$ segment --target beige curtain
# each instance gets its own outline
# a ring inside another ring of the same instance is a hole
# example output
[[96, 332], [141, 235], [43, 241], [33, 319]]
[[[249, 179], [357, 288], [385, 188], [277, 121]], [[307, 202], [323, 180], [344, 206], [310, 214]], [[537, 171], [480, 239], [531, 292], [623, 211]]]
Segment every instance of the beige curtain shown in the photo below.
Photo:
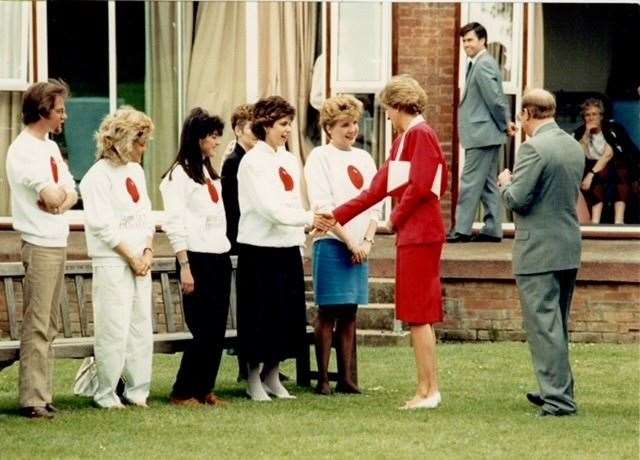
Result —
[[19, 133], [22, 126], [20, 121], [22, 92], [3, 92], [0, 92], [0, 216], [10, 216], [10, 197], [9, 186], [6, 174], [6, 157], [8, 148], [11, 143]]
[[295, 128], [289, 142], [289, 151], [298, 155], [302, 164], [313, 147], [306, 135], [307, 112], [309, 104], [317, 29], [317, 5], [313, 2], [262, 2], [258, 5], [259, 31], [259, 60], [258, 65], [259, 73], [258, 88], [261, 96], [280, 95], [289, 101], [296, 109]]
[[544, 78], [544, 27], [543, 4], [540, 3], [532, 4], [534, 17], [534, 30], [533, 39], [534, 41], [532, 49], [533, 54], [532, 59], [532, 67], [531, 80], [528, 86], [532, 87], [543, 88], [545, 83]]
[[[178, 135], [181, 122], [178, 109], [180, 105], [179, 68], [184, 68], [183, 82], [187, 82], [191, 47], [193, 7], [192, 2], [147, 2], [147, 12], [149, 26], [147, 48], [148, 57], [146, 102], [147, 106], [146, 110], [155, 123], [156, 130], [145, 157], [144, 166], [149, 194], [154, 209], [162, 209], [162, 199], [158, 188], [162, 176], [175, 157], [179, 139]], [[182, 40], [179, 40], [176, 24], [182, 16]], [[178, 50], [182, 44], [182, 67], [180, 63], [180, 54]]]
[[194, 107], [199, 106], [222, 118], [226, 127], [220, 148], [214, 160], [214, 166], [219, 172], [224, 152], [224, 146], [235, 137], [230, 126], [230, 116], [235, 107], [246, 102], [246, 53], [245, 2], [201, 2], [198, 9], [195, 32], [195, 38], [191, 58], [187, 91], [187, 112]]

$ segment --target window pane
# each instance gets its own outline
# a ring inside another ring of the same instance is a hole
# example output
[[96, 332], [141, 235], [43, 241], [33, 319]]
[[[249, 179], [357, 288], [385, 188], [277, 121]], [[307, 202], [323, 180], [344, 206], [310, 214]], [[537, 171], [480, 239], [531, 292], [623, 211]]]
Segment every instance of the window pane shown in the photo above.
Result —
[[146, 60], [145, 43], [145, 7], [144, 2], [116, 2], [116, 36], [117, 58], [117, 84], [118, 106], [125, 104], [130, 105], [141, 111], [145, 111], [145, 64]]
[[469, 20], [478, 22], [484, 26], [487, 30], [487, 51], [492, 54], [502, 71], [502, 77], [504, 82], [511, 81], [513, 64], [514, 50], [513, 26], [514, 8], [512, 3], [469, 3]]
[[26, 84], [27, 76], [28, 18], [29, 9], [24, 9], [24, 2], [13, 1], [9, 2], [0, 2], [0, 33], [2, 37], [0, 41], [0, 80], [4, 79], [23, 80]]
[[340, 3], [339, 8], [337, 50], [338, 48], [337, 81], [377, 81], [383, 78], [381, 57], [382, 53], [382, 33], [383, 29], [382, 18], [382, 3], [359, 3]]
[[49, 68], [49, 76], [53, 78], [61, 78], [69, 84], [72, 96], [66, 103], [69, 118], [65, 123], [65, 128], [61, 139], [57, 139], [68, 159], [70, 169], [76, 181], [80, 181], [95, 159], [95, 149], [93, 136], [103, 118], [109, 112], [108, 87], [109, 70], [108, 65], [108, 33], [107, 2], [67, 1], [69, 2], [48, 2], [47, 7], [47, 21]]

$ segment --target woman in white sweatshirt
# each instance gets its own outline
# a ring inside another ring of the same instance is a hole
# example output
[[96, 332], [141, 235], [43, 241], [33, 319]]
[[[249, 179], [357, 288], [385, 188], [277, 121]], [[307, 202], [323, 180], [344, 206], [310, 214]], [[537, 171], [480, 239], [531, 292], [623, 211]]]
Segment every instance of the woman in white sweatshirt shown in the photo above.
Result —
[[[304, 342], [306, 318], [301, 247], [305, 242], [304, 226], [313, 224], [314, 214], [303, 209], [300, 193], [301, 172], [298, 159], [284, 148], [290, 132], [295, 110], [287, 101], [277, 95], [259, 100], [254, 106], [254, 117], [251, 128], [259, 142], [243, 156], [238, 172], [238, 193], [240, 213], [238, 236], [237, 305], [240, 356], [249, 364], [247, 394], [255, 401], [270, 401], [270, 395], [280, 398], [292, 397], [279, 381], [279, 361], [302, 354]], [[260, 377], [260, 363], [263, 364], [264, 383]]]
[[[151, 206], [146, 187], [144, 172], [140, 164], [143, 155], [154, 128], [153, 122], [146, 114], [125, 105], [103, 119], [96, 136], [97, 160], [79, 184], [85, 212], [85, 229], [88, 251], [93, 267], [92, 294], [94, 315], [95, 345], [94, 349], [98, 376], [98, 389], [94, 397], [95, 404], [104, 408], [123, 408], [123, 403], [145, 407], [150, 388], [153, 346], [152, 329], [152, 288], [150, 271], [153, 258], [152, 241], [155, 228], [151, 214]], [[121, 375], [125, 378], [124, 402], [116, 395], [116, 386]]]
[[163, 229], [167, 234], [177, 259], [177, 270], [180, 274], [185, 320], [193, 337], [184, 352], [170, 399], [171, 404], [194, 406], [202, 404], [217, 405], [223, 403], [213, 392], [223, 350], [229, 304], [231, 276], [230, 243], [226, 235], [226, 220], [220, 178], [213, 168], [210, 161], [214, 156], [224, 129], [224, 124], [219, 117], [210, 115], [202, 108], [194, 108], [184, 122], [177, 157], [165, 175], [160, 185], [166, 215]]
[[[345, 393], [359, 393], [360, 391], [352, 378], [355, 364], [352, 359], [355, 343], [357, 305], [368, 303], [368, 270], [367, 257], [373, 246], [381, 207], [377, 205], [352, 219], [346, 226], [336, 225], [330, 233], [317, 234], [314, 242], [313, 259], [313, 275], [315, 299], [319, 308], [315, 327], [316, 341], [315, 347], [319, 373], [316, 393], [326, 395], [331, 393], [328, 376], [328, 367], [335, 326], [338, 346], [338, 382], [335, 391]], [[323, 212], [329, 212], [339, 205], [355, 197], [363, 190], [368, 188], [377, 170], [371, 154], [353, 146], [357, 139], [359, 131], [358, 123], [363, 113], [362, 103], [351, 95], [341, 95], [325, 100], [320, 113], [320, 125], [327, 135], [330, 143], [313, 149], [307, 160], [304, 170], [311, 209]]]

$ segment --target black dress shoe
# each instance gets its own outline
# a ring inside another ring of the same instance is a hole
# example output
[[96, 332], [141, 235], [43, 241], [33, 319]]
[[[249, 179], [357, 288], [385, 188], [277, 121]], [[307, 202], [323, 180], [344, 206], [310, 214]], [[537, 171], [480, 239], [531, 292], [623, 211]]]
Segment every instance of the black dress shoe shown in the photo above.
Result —
[[469, 235], [462, 234], [458, 233], [454, 233], [450, 235], [448, 235], [446, 241], [449, 243], [463, 243], [470, 242], [471, 240], [471, 236]]
[[53, 413], [58, 413], [59, 411], [60, 410], [53, 405], [49, 403], [47, 404], [46, 404], [45, 408], [48, 412]]
[[477, 234], [479, 235], [475, 235], [471, 237], [471, 241], [476, 242], [485, 242], [498, 243], [502, 241], [502, 238], [489, 235], [482, 233]]
[[43, 406], [36, 406], [34, 407], [23, 407], [19, 410], [22, 416], [32, 419], [50, 419], [54, 418], [54, 414], [50, 412]]
[[527, 400], [533, 404], [540, 407], [544, 405], [544, 401], [539, 394], [535, 393], [528, 392], [526, 395]]
[[574, 411], [571, 412], [563, 410], [559, 410], [553, 413], [544, 409], [543, 408], [539, 414], [537, 414], [541, 417], [548, 416], [553, 416], [557, 417], [564, 416], [574, 416], [578, 414]]

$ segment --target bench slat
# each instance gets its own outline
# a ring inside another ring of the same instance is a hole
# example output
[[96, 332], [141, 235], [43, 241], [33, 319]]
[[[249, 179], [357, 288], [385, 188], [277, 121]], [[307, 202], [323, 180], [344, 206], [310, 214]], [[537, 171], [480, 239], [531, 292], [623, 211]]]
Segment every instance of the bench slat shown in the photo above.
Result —
[[[4, 286], [7, 309], [8, 316], [9, 322], [9, 334], [12, 340], [19, 340], [19, 333], [17, 317], [17, 309], [13, 283], [13, 278], [8, 277], [4, 279]], [[24, 296], [24, 290], [23, 293]]]
[[72, 337], [72, 328], [70, 316], [70, 308], [67, 290], [66, 287], [66, 277], [62, 291], [62, 297], [60, 305], [60, 315], [62, 320], [63, 332], [64, 337], [67, 338]]
[[169, 277], [167, 273], [161, 273], [160, 277], [161, 281], [162, 292], [165, 314], [167, 330], [169, 332], [176, 332], [175, 315], [175, 309], [171, 293], [170, 286], [170, 282]]
[[88, 319], [86, 313], [84, 298], [84, 279], [82, 275], [75, 275], [75, 289], [78, 302], [78, 311], [80, 322], [81, 334], [84, 338], [88, 335]]

